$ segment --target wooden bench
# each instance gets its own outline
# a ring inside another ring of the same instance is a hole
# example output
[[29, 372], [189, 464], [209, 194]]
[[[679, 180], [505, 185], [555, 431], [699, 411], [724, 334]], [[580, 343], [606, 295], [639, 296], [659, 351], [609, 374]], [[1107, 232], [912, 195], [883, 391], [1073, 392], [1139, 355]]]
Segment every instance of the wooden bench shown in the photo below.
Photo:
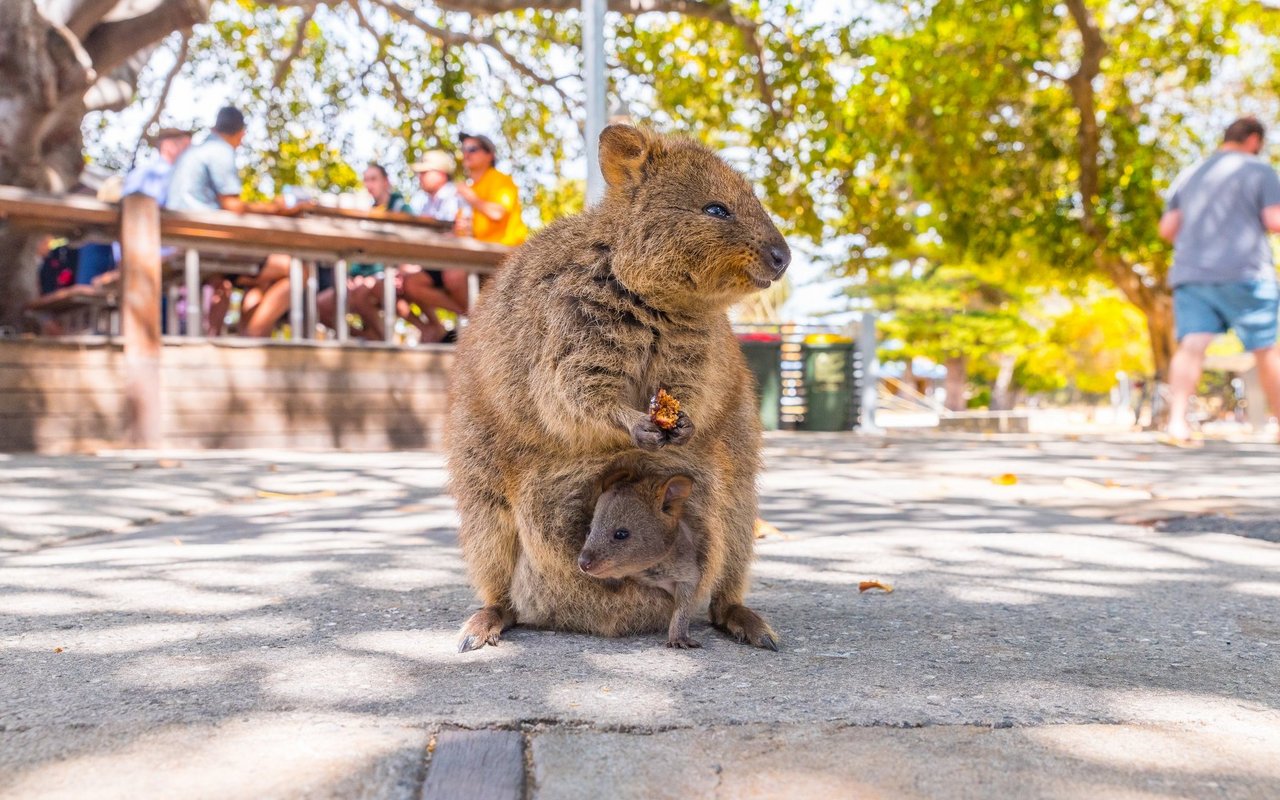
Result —
[[119, 335], [119, 292], [118, 271], [113, 271], [102, 276], [115, 275], [115, 280], [96, 281], [91, 285], [74, 285], [53, 291], [30, 302], [26, 307], [29, 312], [47, 315], [53, 319], [62, 334], [100, 334]]

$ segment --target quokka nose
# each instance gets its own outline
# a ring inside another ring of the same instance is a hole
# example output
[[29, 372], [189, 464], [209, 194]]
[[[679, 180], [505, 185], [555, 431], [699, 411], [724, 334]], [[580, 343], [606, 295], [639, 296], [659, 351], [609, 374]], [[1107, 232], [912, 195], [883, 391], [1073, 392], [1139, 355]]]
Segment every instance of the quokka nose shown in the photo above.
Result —
[[775, 246], [768, 247], [767, 257], [770, 265], [775, 271], [777, 275], [781, 275], [790, 263], [791, 255], [788, 248], [785, 245], [781, 247]]
[[586, 554], [580, 554], [578, 561], [578, 565], [582, 571], [587, 572], [594, 566], [594, 559], [590, 556]]

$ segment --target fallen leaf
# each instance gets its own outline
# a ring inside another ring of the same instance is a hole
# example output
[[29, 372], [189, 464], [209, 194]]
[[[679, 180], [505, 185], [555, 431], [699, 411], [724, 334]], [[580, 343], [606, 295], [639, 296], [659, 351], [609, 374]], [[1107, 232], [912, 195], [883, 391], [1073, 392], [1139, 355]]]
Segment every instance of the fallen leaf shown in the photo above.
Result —
[[329, 497], [336, 496], [336, 492], [332, 490], [324, 490], [312, 492], [305, 492], [295, 493], [258, 490], [257, 497], [264, 499], [290, 499], [295, 500], [324, 498]]
[[858, 584], [859, 592], [862, 593], [872, 589], [878, 589], [882, 590], [886, 593], [893, 593], [893, 585], [880, 582], [881, 581], [863, 581]]
[[63, 648], [61, 647], [54, 647], [53, 652], [57, 653], [61, 653], [63, 652]]
[[994, 484], [1007, 486], [1017, 484], [1019, 479], [1015, 474], [1008, 473], [993, 477], [991, 480]]
[[157, 466], [164, 469], [172, 469], [181, 467], [184, 463], [180, 460], [163, 458], [157, 460], [156, 465]]

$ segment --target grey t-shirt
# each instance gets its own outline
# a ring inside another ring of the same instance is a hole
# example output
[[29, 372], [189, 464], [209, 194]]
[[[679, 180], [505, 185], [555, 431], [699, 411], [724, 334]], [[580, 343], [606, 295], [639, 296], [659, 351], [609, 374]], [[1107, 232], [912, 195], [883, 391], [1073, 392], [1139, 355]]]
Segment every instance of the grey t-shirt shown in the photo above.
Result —
[[1173, 184], [1167, 197], [1167, 210], [1182, 210], [1182, 222], [1174, 243], [1174, 258], [1169, 277], [1170, 286], [1192, 283], [1225, 283], [1251, 281], [1274, 281], [1276, 277], [1268, 235], [1261, 218], [1263, 208], [1280, 204], [1280, 178], [1272, 167], [1258, 157], [1235, 151], [1218, 151], [1204, 161], [1184, 171]]
[[242, 182], [236, 165], [234, 148], [217, 134], [211, 134], [200, 144], [187, 148], [174, 167], [169, 183], [166, 201], [166, 208], [177, 210], [217, 210], [221, 208], [219, 195], [241, 196]]

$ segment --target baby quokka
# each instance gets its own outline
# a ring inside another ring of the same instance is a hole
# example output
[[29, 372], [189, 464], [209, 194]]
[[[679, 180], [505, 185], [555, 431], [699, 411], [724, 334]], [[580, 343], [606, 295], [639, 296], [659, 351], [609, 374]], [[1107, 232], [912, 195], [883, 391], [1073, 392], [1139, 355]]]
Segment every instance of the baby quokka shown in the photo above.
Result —
[[694, 480], [686, 475], [636, 477], [626, 472], [611, 473], [602, 483], [603, 491], [596, 504], [590, 531], [578, 558], [579, 568], [587, 574], [605, 580], [627, 578], [662, 589], [673, 597], [676, 605], [669, 626], [667, 646], [677, 648], [699, 648], [701, 643], [689, 637], [689, 623], [701, 576], [694, 533], [684, 516], [685, 504], [693, 490]]

